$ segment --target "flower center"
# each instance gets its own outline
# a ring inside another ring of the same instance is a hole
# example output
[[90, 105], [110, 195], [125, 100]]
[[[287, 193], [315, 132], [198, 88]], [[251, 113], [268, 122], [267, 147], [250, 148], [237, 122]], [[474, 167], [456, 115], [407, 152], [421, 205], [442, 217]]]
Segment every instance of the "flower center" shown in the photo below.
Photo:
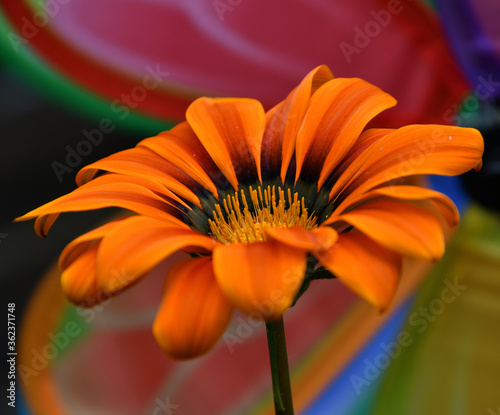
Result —
[[266, 240], [264, 232], [264, 227], [276, 227], [287, 228], [293, 226], [300, 226], [309, 230], [317, 227], [316, 218], [313, 214], [309, 215], [305, 206], [304, 198], [299, 199], [298, 193], [293, 194], [289, 188], [286, 198], [284, 192], [279, 186], [276, 193], [275, 186], [263, 190], [260, 186], [256, 189], [249, 187], [252, 208], [248, 203], [244, 192], [242, 189], [239, 198], [237, 193], [224, 199], [222, 203], [223, 209], [220, 204], [215, 204], [214, 220], [209, 219], [212, 237], [225, 244], [258, 242]]

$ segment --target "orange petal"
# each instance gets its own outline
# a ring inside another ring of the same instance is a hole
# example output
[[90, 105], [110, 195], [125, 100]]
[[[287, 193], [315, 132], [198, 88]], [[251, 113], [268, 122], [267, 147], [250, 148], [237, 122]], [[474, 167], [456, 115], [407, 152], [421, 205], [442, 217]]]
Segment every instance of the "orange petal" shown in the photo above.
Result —
[[148, 190], [162, 197], [161, 200], [172, 206], [177, 206], [181, 205], [187, 208], [191, 207], [174, 193], [163, 185], [154, 180], [146, 179], [137, 176], [111, 173], [107, 173], [85, 184], [85, 189], [90, 189], [95, 186], [109, 185], [111, 187], [118, 184], [136, 185]]
[[347, 287], [382, 311], [388, 307], [393, 298], [400, 279], [401, 269], [401, 256], [381, 246], [366, 236], [356, 232], [340, 233], [337, 243], [325, 253], [316, 256], [320, 263], [336, 276]]
[[386, 199], [378, 199], [363, 205], [349, 212], [336, 217], [336, 222], [343, 221], [348, 223], [377, 242], [401, 254], [421, 259], [435, 261], [441, 258], [444, 253], [445, 245], [443, 231], [439, 221], [433, 214], [426, 210], [408, 203]]
[[337, 189], [340, 189], [338, 183], [343, 181], [348, 182], [348, 176], [343, 174], [351, 165], [357, 161], [361, 154], [377, 141], [395, 129], [389, 129], [373, 128], [365, 131], [361, 134], [352, 147], [332, 173], [328, 180], [328, 182], [335, 184]]
[[[34, 227], [35, 231], [39, 237], [45, 238], [47, 236], [48, 232], [59, 216], [59, 213], [52, 213], [54, 214], [45, 215], [37, 217], [35, 221]], [[24, 220], [21, 218], [16, 218], [15, 221]], [[26, 218], [29, 219], [31, 218]]]
[[167, 274], [166, 289], [164, 296], [153, 326], [153, 332], [156, 340], [165, 354], [174, 359], [186, 359], [199, 356], [209, 351], [216, 343], [226, 328], [228, 324], [234, 308], [225, 297], [218, 285], [214, 276], [211, 257], [202, 257], [200, 258], [189, 258], [174, 265]]
[[142, 141], [138, 144], [138, 147], [145, 147], [153, 151], [191, 177], [196, 181], [204, 188], [208, 190], [216, 197], [218, 196], [216, 187], [214, 181], [222, 186], [221, 180], [222, 178], [219, 170], [187, 122], [184, 122], [177, 125], [169, 131], [162, 132], [158, 136], [149, 138]]
[[291, 158], [294, 152], [297, 133], [305, 115], [309, 104], [311, 95], [323, 84], [334, 78], [328, 66], [322, 65], [311, 71], [294, 90], [290, 93], [286, 99], [271, 110], [266, 115], [266, 127], [262, 144], [262, 161], [263, 167], [270, 177], [275, 177], [279, 174], [284, 183]]
[[346, 157], [356, 158], [361, 152], [369, 147], [377, 141], [388, 134], [396, 130], [393, 129], [380, 128], [373, 128], [363, 131], [349, 152]]
[[154, 186], [158, 184], [164, 186], [175, 194], [201, 208], [200, 200], [193, 191], [198, 183], [193, 180], [184, 174], [177, 168], [162, 158], [154, 152], [144, 147], [139, 147], [116, 153], [89, 165], [80, 170], [76, 178], [77, 183], [79, 186], [92, 179], [101, 170], [140, 178], [148, 181], [152, 181]]
[[67, 268], [84, 252], [92, 245], [101, 240], [105, 234], [118, 225], [119, 222], [126, 218], [122, 218], [110, 222], [84, 234], [75, 239], [66, 246], [59, 257], [59, 268], [62, 272]]
[[[151, 190], [135, 183], [119, 182], [119, 178], [106, 176], [99, 177], [67, 194], [44, 205], [14, 220], [21, 221], [65, 212], [90, 210], [111, 207], [120, 207], [144, 215], [158, 218], [177, 226], [188, 228], [188, 226], [170, 213], [177, 213], [177, 209], [171, 205]], [[40, 220], [36, 222], [38, 232], [42, 234], [46, 233], [54, 220]]]
[[330, 193], [330, 199], [336, 198], [341, 192], [348, 194], [353, 193], [360, 194], [383, 183], [409, 176], [423, 174], [456, 175], [464, 173], [472, 169], [480, 167], [484, 146], [481, 134], [476, 129], [457, 127], [433, 125], [410, 125], [391, 132], [382, 137], [356, 158], [337, 181]]
[[313, 95], [307, 112], [297, 137], [296, 151], [297, 163], [297, 177], [302, 173], [317, 177], [320, 172], [318, 187], [322, 186], [333, 170], [351, 148], [369, 121], [380, 112], [396, 104], [396, 100], [378, 88], [361, 79], [353, 78], [338, 78], [324, 84]]
[[250, 99], [222, 98], [199, 98], [190, 105], [186, 113], [187, 120], [209, 154], [236, 191], [239, 181], [244, 181], [253, 184], [257, 179], [261, 180], [260, 163], [260, 156], [262, 137], [265, 126], [265, 114], [261, 104], [255, 100]]
[[292, 247], [275, 240], [248, 244], [219, 245], [213, 252], [215, 275], [222, 290], [235, 306], [248, 315], [257, 319], [269, 321], [281, 318], [283, 314], [292, 304], [305, 276], [306, 264], [306, 250]]
[[173, 226], [167, 223], [151, 218], [136, 216], [124, 220], [106, 234], [101, 244], [98, 255], [97, 276], [97, 283], [99, 288], [105, 291], [114, 292], [125, 288], [136, 282], [164, 259], [179, 250], [194, 247], [203, 252], [211, 251], [217, 244], [215, 240], [207, 236], [192, 230]]
[[268, 227], [264, 228], [264, 231], [267, 237], [277, 240], [284, 244], [311, 252], [328, 249], [335, 243], [338, 237], [337, 233], [333, 228], [326, 226], [320, 227], [312, 230], [308, 230], [300, 226], [288, 227], [290, 228]]
[[86, 307], [91, 307], [109, 298], [110, 295], [105, 293], [98, 289], [96, 282], [96, 258], [99, 245], [99, 241], [85, 248], [79, 255], [62, 273], [61, 278], [62, 289], [66, 297], [72, 302], [78, 305]]
[[460, 216], [458, 210], [452, 200], [445, 195], [437, 191], [430, 189], [416, 186], [400, 185], [388, 186], [375, 189], [363, 194], [358, 194], [355, 196], [349, 196], [341, 203], [333, 214], [340, 213], [347, 211], [353, 206], [362, 204], [376, 197], [384, 196], [398, 199], [411, 200], [430, 200], [437, 208], [448, 223], [452, 227], [458, 224]]

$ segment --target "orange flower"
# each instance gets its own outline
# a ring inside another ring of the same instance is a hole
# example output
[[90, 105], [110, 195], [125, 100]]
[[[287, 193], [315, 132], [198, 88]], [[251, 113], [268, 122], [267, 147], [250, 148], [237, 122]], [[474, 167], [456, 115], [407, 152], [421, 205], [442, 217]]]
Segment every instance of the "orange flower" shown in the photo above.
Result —
[[166, 275], [164, 296], [152, 329], [164, 353], [175, 358], [188, 358], [205, 353], [215, 344], [225, 329], [235, 307], [253, 317], [269, 321], [279, 319], [320, 269], [329, 271], [352, 290], [382, 311], [388, 307], [398, 284], [403, 256], [435, 261], [444, 254], [443, 217], [451, 226], [458, 222], [458, 212], [450, 199], [434, 190], [401, 184], [402, 177], [424, 174], [456, 175], [481, 166], [483, 137], [474, 129], [432, 125], [416, 125], [395, 129], [364, 129], [372, 118], [397, 102], [389, 95], [361, 79], [334, 79], [328, 68], [323, 65], [310, 72], [285, 100], [266, 113], [258, 101], [251, 99], [223, 98], [201, 98], [192, 103], [186, 113], [187, 121], [155, 137], [143, 140], [135, 148], [119, 152], [82, 169], [77, 176], [78, 189], [17, 219], [25, 220], [37, 217], [34, 229], [43, 237], [61, 212], [118, 206], [138, 214], [117, 220], [83, 235], [69, 244], [61, 254], [62, 286], [68, 298], [77, 304], [90, 306], [138, 282], [165, 258], [182, 249], [192, 256], [176, 264]]

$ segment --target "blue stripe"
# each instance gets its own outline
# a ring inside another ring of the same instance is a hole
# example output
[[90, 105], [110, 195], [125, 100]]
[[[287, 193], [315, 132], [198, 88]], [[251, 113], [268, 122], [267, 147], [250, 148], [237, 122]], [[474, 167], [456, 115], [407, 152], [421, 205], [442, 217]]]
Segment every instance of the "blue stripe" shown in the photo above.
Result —
[[333, 380], [317, 398], [303, 413], [303, 415], [358, 415], [369, 413], [366, 409], [373, 402], [378, 386], [382, 380], [384, 371], [379, 368], [392, 359], [382, 346], [393, 342], [402, 331], [402, 327], [406, 323], [408, 314], [415, 298], [411, 297], [393, 314], [350, 364]]

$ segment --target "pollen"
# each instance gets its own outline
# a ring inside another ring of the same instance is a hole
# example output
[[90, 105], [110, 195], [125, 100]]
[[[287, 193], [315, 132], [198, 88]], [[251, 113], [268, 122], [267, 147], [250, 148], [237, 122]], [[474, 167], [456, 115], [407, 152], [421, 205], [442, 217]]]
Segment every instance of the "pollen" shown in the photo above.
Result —
[[289, 189], [287, 193], [279, 187], [269, 186], [263, 190], [260, 186], [256, 189], [249, 187], [250, 204], [243, 190], [222, 200], [222, 204], [216, 204], [213, 213], [214, 220], [209, 220], [212, 237], [225, 244], [262, 242], [266, 240], [264, 228], [269, 227], [277, 227], [286, 228], [294, 226], [300, 226], [309, 230], [317, 227], [315, 214], [309, 214], [305, 204], [304, 198], [299, 199], [299, 195]]

